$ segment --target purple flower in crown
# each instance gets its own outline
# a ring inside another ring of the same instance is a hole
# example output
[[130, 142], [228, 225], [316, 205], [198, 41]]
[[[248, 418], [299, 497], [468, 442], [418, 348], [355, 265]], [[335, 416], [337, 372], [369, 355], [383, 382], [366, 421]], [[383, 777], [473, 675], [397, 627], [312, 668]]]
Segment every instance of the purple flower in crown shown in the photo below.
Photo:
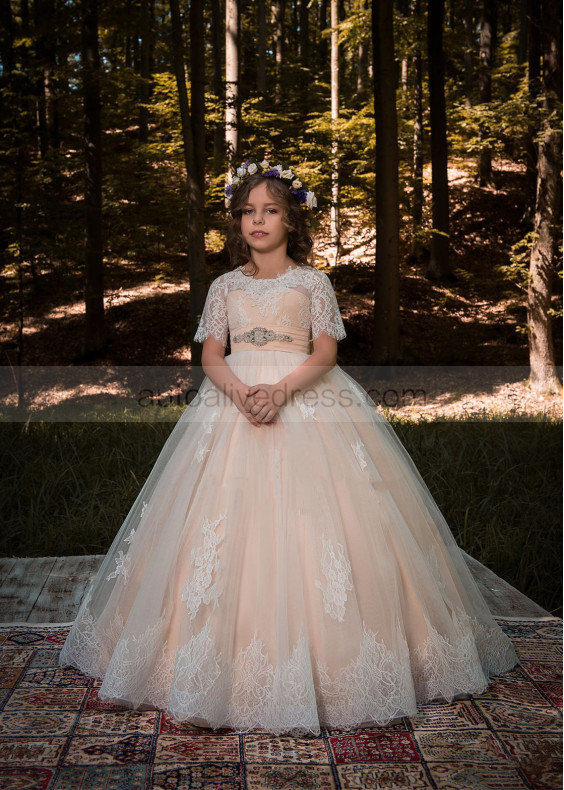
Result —
[[224, 191], [227, 202], [230, 203], [234, 192], [248, 177], [255, 174], [270, 178], [277, 178], [285, 182], [290, 191], [304, 207], [313, 208], [318, 205], [314, 193], [307, 190], [291, 170], [280, 163], [272, 167], [266, 158], [261, 161], [249, 158], [231, 173], [232, 184], [227, 184]]

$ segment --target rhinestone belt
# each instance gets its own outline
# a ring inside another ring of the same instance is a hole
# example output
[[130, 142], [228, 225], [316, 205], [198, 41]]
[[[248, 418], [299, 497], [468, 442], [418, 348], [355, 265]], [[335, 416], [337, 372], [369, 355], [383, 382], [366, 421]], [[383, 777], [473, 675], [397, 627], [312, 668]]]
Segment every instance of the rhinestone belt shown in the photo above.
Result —
[[258, 346], [263, 346], [268, 342], [274, 340], [293, 342], [293, 338], [289, 335], [275, 332], [264, 327], [254, 327], [253, 329], [232, 337], [233, 342], [249, 342]]

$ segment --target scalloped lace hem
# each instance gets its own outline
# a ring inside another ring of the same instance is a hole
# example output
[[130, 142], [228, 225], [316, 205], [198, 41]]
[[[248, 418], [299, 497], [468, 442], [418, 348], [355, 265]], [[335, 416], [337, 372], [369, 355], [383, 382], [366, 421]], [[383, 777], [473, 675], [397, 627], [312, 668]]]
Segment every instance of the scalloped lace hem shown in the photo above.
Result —
[[210, 621], [171, 657], [162, 638], [166, 622], [165, 614], [138, 636], [123, 636], [123, 618], [117, 617], [101, 635], [87, 604], [74, 624], [60, 654], [60, 666], [71, 665], [92, 676], [102, 679], [99, 698], [132, 708], [147, 706], [163, 710], [179, 721], [186, 721], [217, 729], [226, 727], [245, 732], [260, 728], [275, 734], [295, 733], [319, 735], [321, 727], [348, 729], [366, 725], [384, 726], [399, 718], [417, 714], [417, 704], [439, 699], [449, 702], [462, 695], [483, 693], [489, 685], [489, 677], [509, 671], [519, 661], [509, 639], [498, 626], [484, 626], [460, 610], [452, 617], [457, 637], [450, 642], [427, 621], [428, 639], [411, 652], [396, 618], [397, 650], [391, 650], [364, 624], [358, 655], [331, 677], [326, 666], [312, 658], [303, 627], [288, 659], [274, 667], [256, 631], [251, 642], [232, 662], [225, 662], [211, 635]]

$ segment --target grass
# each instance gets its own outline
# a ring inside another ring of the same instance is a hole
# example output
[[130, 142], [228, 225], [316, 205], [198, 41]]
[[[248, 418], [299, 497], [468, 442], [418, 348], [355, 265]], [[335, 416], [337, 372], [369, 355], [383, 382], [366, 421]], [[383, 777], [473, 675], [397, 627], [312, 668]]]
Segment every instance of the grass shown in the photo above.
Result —
[[[390, 417], [395, 430], [415, 462], [452, 529], [455, 538], [466, 551], [545, 608], [561, 617], [561, 531], [562, 423], [554, 421], [472, 420], [411, 422], [403, 418]], [[0, 515], [1, 521], [0, 556], [53, 556], [105, 553], [145, 480], [175, 422], [31, 423], [0, 423]]]

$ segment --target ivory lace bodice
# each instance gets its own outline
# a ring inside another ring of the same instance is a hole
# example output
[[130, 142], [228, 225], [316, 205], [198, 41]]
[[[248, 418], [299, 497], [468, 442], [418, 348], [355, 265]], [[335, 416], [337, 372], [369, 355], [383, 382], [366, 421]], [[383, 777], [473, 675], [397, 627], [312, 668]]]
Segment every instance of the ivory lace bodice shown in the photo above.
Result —
[[223, 274], [214, 280], [209, 289], [201, 319], [194, 340], [201, 343], [210, 335], [226, 346], [229, 332], [232, 348], [275, 348], [293, 351], [308, 351], [310, 341], [325, 333], [339, 340], [345, 338], [346, 334], [335, 294], [328, 275], [310, 266], [291, 267], [274, 278], [256, 279], [244, 274], [241, 267]]

